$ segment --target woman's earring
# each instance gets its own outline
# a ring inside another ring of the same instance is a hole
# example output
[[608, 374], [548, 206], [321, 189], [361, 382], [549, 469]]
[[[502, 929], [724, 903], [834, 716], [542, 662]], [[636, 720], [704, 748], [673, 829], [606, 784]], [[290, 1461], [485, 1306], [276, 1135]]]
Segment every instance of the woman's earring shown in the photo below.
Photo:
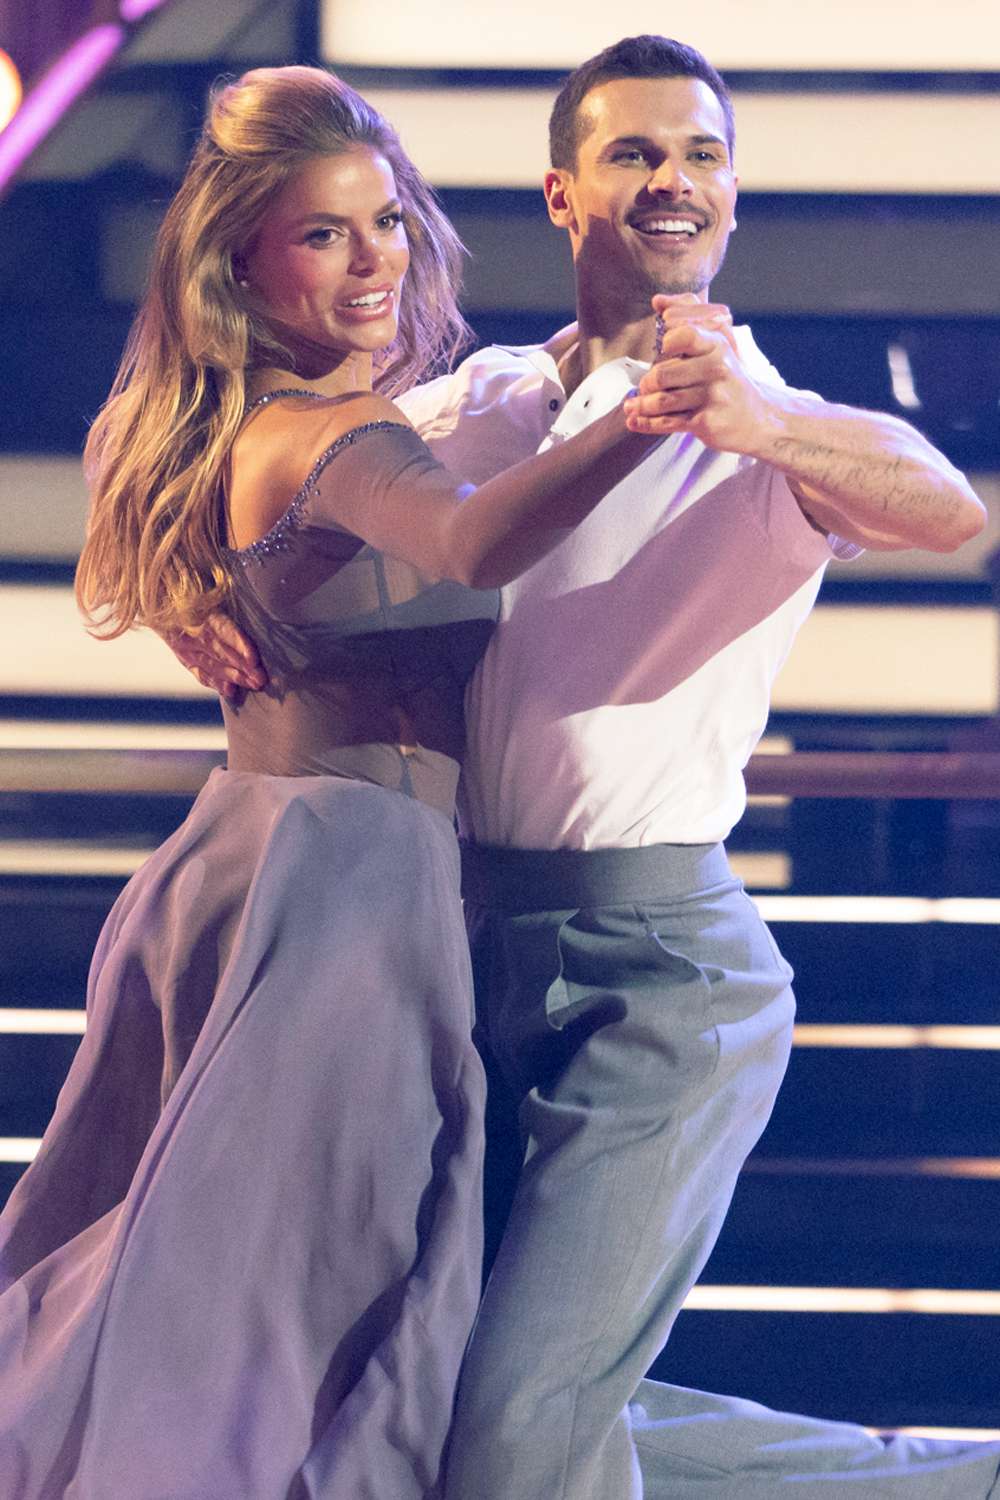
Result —
[[250, 284], [248, 280], [244, 278], [238, 279], [238, 284], [241, 288], [245, 289], [249, 288]]

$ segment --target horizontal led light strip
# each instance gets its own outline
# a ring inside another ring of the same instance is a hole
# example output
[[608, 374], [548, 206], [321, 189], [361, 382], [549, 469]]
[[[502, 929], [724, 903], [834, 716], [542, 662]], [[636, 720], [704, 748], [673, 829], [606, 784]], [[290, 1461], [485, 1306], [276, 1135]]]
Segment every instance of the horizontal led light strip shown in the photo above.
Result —
[[12, 840], [0, 842], [0, 876], [65, 876], [128, 877], [154, 852], [149, 848], [140, 849], [111, 845], [92, 845], [70, 840]]
[[754, 896], [755, 903], [765, 920], [773, 922], [859, 923], [870, 924], [911, 924], [942, 922], [972, 925], [1000, 925], [1000, 898], [947, 898], [937, 899], [889, 896], [797, 896], [780, 894]]
[[1000, 1440], [1000, 1429], [937, 1427], [918, 1427], [880, 1428], [868, 1427], [870, 1433], [882, 1435], [896, 1433], [903, 1435], [948, 1441], [985, 1442]]
[[[1000, 674], [1000, 623], [991, 606], [823, 604], [822, 599], [806, 620], [774, 685], [771, 702], [775, 712], [852, 714], [991, 715], [997, 711]], [[158, 638], [147, 630], [131, 631], [113, 641], [96, 641], [83, 629], [70, 586], [0, 583], [0, 638], [31, 641], [31, 649], [0, 657], [0, 694], [95, 696], [123, 698], [214, 701], [214, 694], [199, 685]], [[516, 103], [505, 98], [496, 133], [504, 139], [517, 117]], [[983, 138], [995, 185], [997, 164], [991, 142], [1000, 132], [1000, 94], [996, 96], [997, 130]], [[477, 104], [472, 105], [478, 151], [490, 133]], [[931, 129], [925, 115], [936, 95], [921, 95], [920, 139]], [[448, 153], [462, 137], [450, 115], [444, 138]], [[783, 156], [788, 159], [788, 140], [798, 139], [791, 131], [784, 137]], [[824, 128], [835, 141], [834, 126], [827, 124]], [[404, 124], [390, 110], [389, 116], [399, 127]], [[403, 127], [403, 136], [412, 152], [412, 142]], [[837, 151], [843, 159], [846, 149], [840, 141]], [[0, 486], [7, 482], [0, 462]], [[819, 96], [825, 110], [829, 96]]]
[[[1000, 925], [1000, 898], [930, 898], [885, 896], [798, 896], [779, 894], [761, 894], [753, 897], [762, 917], [771, 922], [853, 923], [894, 925], [939, 922], [969, 925]], [[73, 840], [0, 840], [0, 875], [130, 875], [153, 850], [81, 843]], [[753, 877], [755, 856], [751, 852], [746, 866], [748, 875]], [[768, 875], [778, 877], [782, 871], [767, 864]], [[732, 863], [739, 872], [742, 855], [735, 854]], [[764, 855], [764, 860], [773, 861], [776, 856]]]
[[30, 1163], [34, 1158], [41, 1143], [39, 1138], [0, 1137], [0, 1163]]
[[786, 853], [779, 851], [750, 851], [730, 852], [729, 863], [734, 875], [740, 879], [749, 890], [762, 889], [779, 891], [792, 885], [792, 861]]
[[[837, 1049], [1000, 1051], [1000, 1026], [800, 1024], [794, 1028], [794, 1042], [797, 1047]], [[81, 1008], [0, 1007], [0, 1034], [82, 1034], [85, 1029], [85, 1011]]]
[[691, 1311], [808, 1312], [860, 1314], [883, 1314], [898, 1313], [952, 1316], [1000, 1316], [1000, 1291], [904, 1288], [795, 1286], [698, 1285], [691, 1289], [684, 1306]]
[[[865, 1176], [922, 1176], [936, 1178], [985, 1180], [1000, 1180], [1000, 1158], [896, 1158], [874, 1159], [794, 1159], [751, 1157], [744, 1170], [752, 1175], [816, 1175], [860, 1177]], [[38, 1138], [0, 1138], [0, 1162], [24, 1162], [32, 1160], [39, 1144]]]
[[[693, 1311], [808, 1312], [876, 1315], [895, 1314], [959, 1316], [1000, 1316], [1000, 1291], [909, 1288], [871, 1288], [787, 1286], [698, 1285], [690, 1291], [685, 1303], [686, 1309]], [[26, 1164], [34, 1159], [41, 1141], [31, 1138], [0, 1137], [0, 1162]]]
[[982, 1180], [1000, 1180], [1000, 1157], [966, 1157], [792, 1158], [757, 1155], [749, 1158], [743, 1170], [750, 1175], [851, 1177], [916, 1177]]
[[984, 1051], [1000, 1050], [1000, 1026], [836, 1024], [800, 1024], [795, 1027], [794, 1040], [798, 1047], [904, 1050], [921, 1048]]
[[50, 750], [125, 750], [129, 751], [188, 750], [222, 751], [226, 749], [226, 735], [223, 725], [175, 724], [114, 721], [103, 722], [41, 719], [21, 720], [0, 720], [0, 750], [35, 751]]
[[[1000, 1316], [1000, 1292], [993, 1291], [909, 1288], [855, 1288], [792, 1286], [699, 1285], [690, 1290], [684, 1308], [692, 1311], [809, 1312], [876, 1315], [895, 1314], [959, 1316]], [[0, 1162], [27, 1163], [34, 1159], [39, 1143], [34, 1138], [0, 1138]]]
[[51, 1035], [84, 1034], [86, 1027], [86, 1011], [82, 1009], [12, 1008], [0, 1008], [0, 1034], [17, 1035]]
[[[670, 34], [694, 44], [725, 74], [734, 70], [779, 73], [788, 70], [986, 70], [1000, 68], [1000, 35], [997, 31], [995, 0], [963, 0], [953, 13], [931, 0], [891, 0], [875, 7], [862, 0], [847, 0], [835, 7], [802, 4], [800, 0], [769, 0], [765, 8], [737, 0], [714, 0], [710, 6], [695, 0], [674, 0], [666, 14], [661, 0], [633, 0], [627, 12], [628, 35], [661, 32], [669, 19]], [[536, 0], [479, 0], [475, 7], [442, 0], [395, 8], [390, 26], [380, 7], [320, 0], [320, 53], [331, 63], [393, 68], [454, 69], [499, 68], [567, 72], [619, 34], [608, 7], [559, 3], [539, 7]], [[961, 24], [949, 25], [952, 13]]]

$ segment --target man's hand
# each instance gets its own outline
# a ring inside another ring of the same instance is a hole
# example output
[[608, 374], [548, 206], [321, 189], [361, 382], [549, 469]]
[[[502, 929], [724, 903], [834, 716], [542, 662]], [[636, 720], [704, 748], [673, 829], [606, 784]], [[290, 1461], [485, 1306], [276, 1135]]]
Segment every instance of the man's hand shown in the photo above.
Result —
[[659, 294], [653, 297], [652, 305], [657, 321], [657, 332], [662, 348], [662, 340], [667, 333], [678, 327], [689, 324], [723, 333], [737, 357], [739, 353], [734, 334], [731, 310], [726, 305], [703, 302], [692, 293], [674, 295]]
[[888, 550], [916, 547], [950, 553], [983, 529], [987, 513], [962, 474], [917, 431], [894, 416], [829, 403], [789, 387], [759, 386], [743, 368], [734, 342], [728, 309], [685, 296], [652, 298], [663, 326], [661, 359], [642, 377], [637, 396], [623, 403], [629, 429], [641, 433], [691, 432], [709, 447], [760, 459], [781, 471], [806, 518], [815, 528], [866, 547]]
[[245, 690], [258, 690], [266, 686], [268, 680], [255, 645], [225, 614], [217, 611], [211, 614], [197, 635], [179, 630], [162, 637], [183, 666], [203, 685], [215, 691], [228, 701], [237, 704], [242, 701]]
[[652, 302], [663, 330], [660, 357], [639, 383], [638, 396], [625, 402], [629, 430], [647, 433], [690, 432], [710, 448], [746, 454], [758, 449], [771, 424], [772, 402], [746, 372], [736, 347], [729, 308], [719, 304], [703, 303], [687, 293], [679, 297], [655, 296]]

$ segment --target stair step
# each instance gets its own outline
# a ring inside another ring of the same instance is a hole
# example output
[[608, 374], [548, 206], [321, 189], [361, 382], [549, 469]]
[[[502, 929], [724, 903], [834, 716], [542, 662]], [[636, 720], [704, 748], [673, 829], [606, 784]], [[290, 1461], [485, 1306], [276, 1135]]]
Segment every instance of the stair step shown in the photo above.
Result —
[[766, 1133], [767, 1153], [786, 1156], [888, 1155], [892, 1156], [989, 1155], [996, 1146], [996, 1121], [1000, 1114], [1000, 1073], [994, 1053], [950, 1050], [866, 1051], [803, 1048], [795, 1050]]
[[[934, 1158], [939, 1175], [924, 1175], [920, 1159], [889, 1158], [879, 1165], [896, 1169], [895, 1175], [831, 1175], [822, 1172], [823, 1162], [789, 1164], [759, 1154], [751, 1158], [739, 1180], [727, 1220], [702, 1279], [722, 1283], [820, 1283], [824, 1285], [933, 1285], [990, 1291], [997, 1287], [996, 1225], [1000, 1214], [1000, 1158], [980, 1158], [978, 1164], [993, 1171], [992, 1177], [945, 1175], [949, 1159]], [[835, 1163], [848, 1172], [853, 1164], [843, 1157]], [[952, 1166], [962, 1172], [961, 1158]]]
[[667, 1346], [651, 1369], [652, 1377], [699, 1389], [735, 1393], [781, 1410], [801, 1411], [835, 1420], [857, 1421], [879, 1428], [921, 1425], [985, 1427], [996, 1426], [996, 1319], [988, 1317], [934, 1316], [901, 1313], [886, 1315], [709, 1311], [682, 1310]]

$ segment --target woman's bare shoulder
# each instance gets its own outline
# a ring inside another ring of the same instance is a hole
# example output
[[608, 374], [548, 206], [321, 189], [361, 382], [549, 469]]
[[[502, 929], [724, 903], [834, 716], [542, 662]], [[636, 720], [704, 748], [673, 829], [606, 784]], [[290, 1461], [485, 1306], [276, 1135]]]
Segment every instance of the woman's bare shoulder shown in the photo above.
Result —
[[243, 547], [265, 534], [285, 512], [308, 477], [319, 458], [342, 437], [352, 431], [379, 421], [412, 426], [402, 411], [389, 400], [372, 392], [356, 391], [319, 400], [309, 395], [283, 397], [255, 411], [240, 433], [232, 451], [228, 489], [228, 525], [230, 546]]

